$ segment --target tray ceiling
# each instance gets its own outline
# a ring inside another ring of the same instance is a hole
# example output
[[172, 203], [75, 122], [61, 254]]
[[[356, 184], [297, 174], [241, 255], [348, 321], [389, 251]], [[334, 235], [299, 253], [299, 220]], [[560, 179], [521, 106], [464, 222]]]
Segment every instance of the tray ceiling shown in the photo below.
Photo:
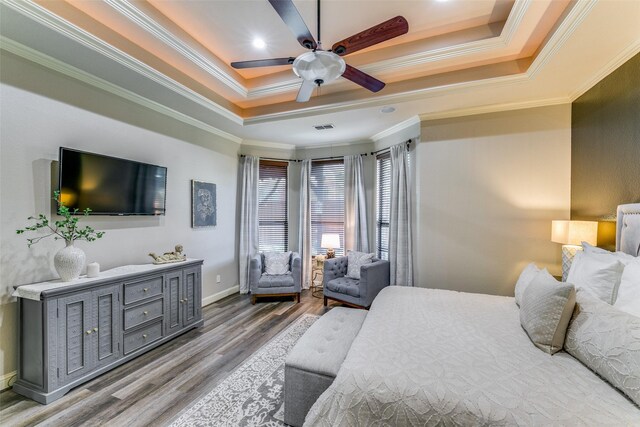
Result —
[[[37, 0], [38, 4], [88, 32], [216, 102], [224, 98], [223, 104], [247, 118], [278, 112], [305, 109], [308, 105], [293, 102], [301, 82], [288, 66], [234, 71], [229, 65], [230, 61], [295, 56], [305, 52], [266, 0], [219, 1], [115, 0], [92, 1], [80, 0]], [[464, 78], [472, 79], [486, 71], [478, 68], [503, 64], [492, 71], [499, 74], [521, 71], [517, 60], [532, 57], [569, 4], [569, 0], [456, 0], [448, 1], [426, 0], [421, 1], [326, 1], [322, 3], [322, 36], [326, 46], [396, 15], [405, 15], [409, 21], [410, 33], [346, 57], [347, 61], [387, 83], [387, 87], [378, 94], [371, 93], [344, 79], [324, 85], [314, 95], [312, 105], [320, 105], [346, 99], [362, 100], [385, 94], [405, 92], [425, 87], [425, 77], [475, 69]], [[312, 32], [316, 34], [316, 1], [295, 1]], [[258, 37], [266, 42], [264, 50], [253, 47], [252, 41]]]
[[[294, 101], [301, 82], [288, 66], [234, 71], [228, 62], [284, 56], [296, 56], [304, 51], [266, 0], [3, 0], [2, 48], [49, 67], [142, 103], [169, 115], [235, 141], [260, 140], [300, 145], [361, 141], [417, 115], [426, 118], [482, 111], [493, 106], [531, 106], [567, 102], [617, 57], [624, 58], [640, 50], [640, 2], [617, 2], [602, 0], [421, 0], [407, 1], [323, 0], [322, 5], [322, 40], [326, 48], [341, 39], [399, 14], [409, 20], [409, 33], [346, 57], [348, 63], [388, 83], [382, 91], [374, 94], [342, 78], [321, 87], [306, 104]], [[316, 1], [293, 0], [312, 33], [316, 34]], [[312, 124], [335, 121], [336, 128], [322, 134], [314, 132]], [[395, 114], [379, 114], [382, 105], [395, 105]], [[266, 42], [265, 49], [256, 49], [251, 43], [257, 36]]]

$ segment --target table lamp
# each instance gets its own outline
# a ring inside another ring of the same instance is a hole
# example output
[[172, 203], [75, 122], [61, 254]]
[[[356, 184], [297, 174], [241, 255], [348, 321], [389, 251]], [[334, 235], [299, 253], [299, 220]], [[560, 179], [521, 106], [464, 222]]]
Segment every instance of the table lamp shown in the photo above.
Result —
[[581, 244], [583, 241], [593, 245], [597, 245], [597, 235], [598, 223], [593, 221], [552, 220], [552, 234], [551, 241], [563, 244], [562, 249], [562, 267], [563, 273], [562, 280], [566, 281], [571, 264], [577, 252], [582, 249]]
[[321, 243], [321, 247], [327, 249], [326, 255], [328, 259], [335, 257], [335, 248], [340, 248], [340, 239], [339, 234], [328, 233], [322, 234]]

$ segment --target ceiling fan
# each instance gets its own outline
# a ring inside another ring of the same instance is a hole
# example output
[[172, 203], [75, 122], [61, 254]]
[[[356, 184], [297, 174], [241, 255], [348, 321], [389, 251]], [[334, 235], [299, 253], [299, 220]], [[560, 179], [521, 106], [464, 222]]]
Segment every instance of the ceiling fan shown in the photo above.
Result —
[[373, 92], [378, 92], [384, 87], [385, 83], [345, 63], [342, 57], [360, 50], [404, 34], [408, 33], [408, 22], [404, 17], [398, 16], [349, 37], [334, 44], [330, 50], [323, 50], [320, 40], [320, 0], [317, 1], [317, 17], [318, 41], [316, 42], [294, 4], [292, 0], [268, 0], [271, 5], [289, 28], [302, 46], [310, 51], [294, 57], [232, 62], [231, 66], [237, 69], [287, 65], [291, 64], [295, 74], [303, 80], [296, 99], [297, 102], [307, 102], [310, 98], [315, 87], [327, 82], [334, 80], [341, 76]]

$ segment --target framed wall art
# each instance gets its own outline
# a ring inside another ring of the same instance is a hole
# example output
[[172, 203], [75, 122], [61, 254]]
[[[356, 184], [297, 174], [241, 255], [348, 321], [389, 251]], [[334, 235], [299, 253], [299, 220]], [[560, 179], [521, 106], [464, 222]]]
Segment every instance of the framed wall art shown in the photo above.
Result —
[[216, 184], [193, 180], [192, 181], [192, 228], [211, 227], [218, 225], [217, 224]]

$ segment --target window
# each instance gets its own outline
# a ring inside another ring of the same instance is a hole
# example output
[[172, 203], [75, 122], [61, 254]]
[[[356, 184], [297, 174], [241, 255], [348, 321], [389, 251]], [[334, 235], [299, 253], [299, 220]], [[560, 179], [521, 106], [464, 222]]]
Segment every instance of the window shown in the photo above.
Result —
[[344, 212], [345, 208], [344, 201], [344, 164], [342, 160], [336, 161], [318, 161], [312, 163], [310, 189], [310, 193], [312, 254], [324, 254], [326, 249], [320, 248], [322, 233], [337, 233], [340, 237], [341, 248], [334, 248], [337, 256], [344, 254]]
[[259, 204], [259, 249], [261, 252], [268, 251], [274, 251], [283, 252], [288, 250], [288, 238], [287, 175], [288, 163], [261, 160], [259, 168], [259, 186], [258, 190]]
[[377, 257], [380, 259], [388, 260], [389, 246], [390, 203], [391, 203], [390, 193], [391, 183], [391, 160], [389, 152], [378, 155], [376, 159], [377, 169], [377, 182], [376, 186], [377, 200], [377, 222], [376, 227]]

